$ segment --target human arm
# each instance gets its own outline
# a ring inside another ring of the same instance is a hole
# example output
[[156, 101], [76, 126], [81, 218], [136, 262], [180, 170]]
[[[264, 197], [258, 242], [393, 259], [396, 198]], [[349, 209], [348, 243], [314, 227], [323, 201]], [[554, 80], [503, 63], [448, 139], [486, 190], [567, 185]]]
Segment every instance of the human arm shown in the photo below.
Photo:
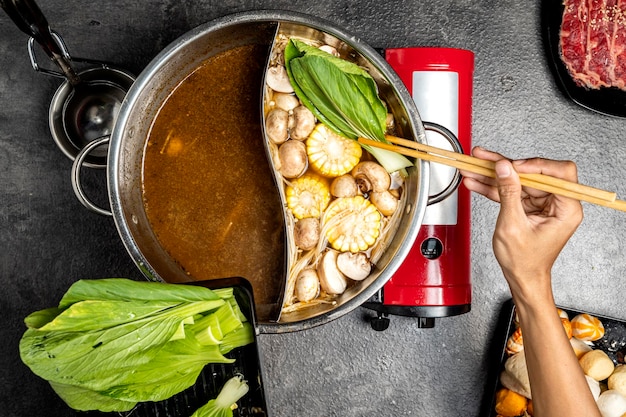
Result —
[[565, 333], [556, 309], [552, 290], [551, 275], [552, 266], [563, 248], [582, 220], [582, 207], [577, 201], [521, 186], [518, 173], [541, 173], [577, 182], [577, 168], [572, 162], [547, 160], [538, 158], [518, 161], [509, 161], [501, 155], [475, 147], [473, 155], [482, 159], [496, 161], [496, 180], [463, 171], [467, 188], [500, 203], [500, 210], [493, 237], [493, 250], [511, 290], [524, 337], [524, 349], [536, 417], [553, 416], [580, 416], [591, 417], [600, 415], [581, 368]]

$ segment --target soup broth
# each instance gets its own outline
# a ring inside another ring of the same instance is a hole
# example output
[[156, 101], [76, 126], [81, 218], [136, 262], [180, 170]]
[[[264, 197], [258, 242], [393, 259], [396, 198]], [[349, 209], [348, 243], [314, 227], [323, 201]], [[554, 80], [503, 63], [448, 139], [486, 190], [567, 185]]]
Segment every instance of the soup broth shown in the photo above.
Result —
[[261, 85], [267, 50], [267, 45], [247, 45], [220, 53], [210, 58], [186, 78], [169, 96], [153, 122], [145, 150], [143, 172], [143, 191], [146, 214], [161, 245], [183, 267], [191, 281], [236, 276], [244, 277], [252, 283], [258, 319], [263, 320], [280, 304], [285, 272], [284, 229], [280, 199], [266, 158], [259, 115]]

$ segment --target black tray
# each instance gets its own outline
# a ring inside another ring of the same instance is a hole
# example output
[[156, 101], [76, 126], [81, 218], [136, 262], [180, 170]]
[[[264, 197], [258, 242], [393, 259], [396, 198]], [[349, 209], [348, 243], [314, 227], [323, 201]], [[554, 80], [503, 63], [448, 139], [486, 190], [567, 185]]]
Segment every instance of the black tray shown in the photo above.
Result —
[[[249, 385], [249, 392], [237, 403], [237, 407], [233, 412], [233, 417], [265, 417], [269, 415], [267, 410], [262, 379], [261, 365], [255, 333], [255, 339], [254, 343], [235, 349], [225, 356], [236, 360], [231, 364], [210, 364], [205, 367], [192, 387], [164, 401], [139, 403], [133, 410], [126, 412], [113, 413], [93, 412], [74, 412], [75, 417], [189, 417], [196, 410], [217, 396], [223, 385], [228, 379], [237, 374], [242, 374]], [[239, 277], [194, 282], [189, 284], [205, 286], [212, 289], [233, 287], [235, 296], [242, 311], [251, 324], [256, 328], [256, 322], [251, 284], [245, 279]]]
[[[504, 364], [508, 356], [506, 352], [506, 344], [509, 337], [515, 330], [515, 308], [512, 300], [508, 300], [503, 305], [489, 353], [490, 364], [482, 409], [480, 416], [496, 417], [495, 408], [495, 397], [497, 390], [501, 387], [499, 379], [500, 374], [504, 368]], [[601, 321], [605, 329], [605, 333], [602, 338], [592, 343], [592, 348], [605, 351], [616, 365], [625, 363], [626, 347], [626, 321], [608, 317], [589, 312]], [[587, 312], [559, 306], [559, 308], [566, 312], [570, 319], [579, 314]]]
[[571, 77], [562, 60], [559, 43], [559, 37], [564, 6], [562, 0], [544, 0], [541, 5], [541, 24], [545, 49], [550, 67], [561, 91], [574, 102], [590, 110], [606, 115], [620, 117], [626, 117], [626, 91], [614, 88], [587, 89], [577, 85]]

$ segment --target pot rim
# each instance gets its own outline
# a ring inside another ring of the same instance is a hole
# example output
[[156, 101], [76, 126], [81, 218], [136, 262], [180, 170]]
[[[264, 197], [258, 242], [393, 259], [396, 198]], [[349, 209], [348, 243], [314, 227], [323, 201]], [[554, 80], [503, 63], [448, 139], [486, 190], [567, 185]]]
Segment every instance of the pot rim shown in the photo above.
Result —
[[[366, 57], [387, 79], [406, 111], [415, 140], [422, 142], [426, 141], [425, 131], [416, 106], [408, 90], [401, 79], [385, 60], [381, 54], [358, 38], [326, 20], [313, 16], [297, 12], [277, 10], [256, 10], [225, 15], [200, 25], [182, 35], [158, 53], [139, 75], [129, 90], [122, 104], [112, 133], [108, 151], [107, 172], [110, 205], [116, 227], [125, 247], [140, 270], [148, 279], [163, 280], [141, 252], [125, 219], [120, 193], [121, 179], [118, 174], [124, 134], [133, 109], [141, 93], [153, 77], [167, 64], [168, 60], [187, 45], [210, 33], [236, 24], [257, 23], [273, 23], [288, 22], [306, 25], [339, 38]], [[401, 265], [416, 239], [425, 211], [428, 197], [429, 175], [428, 162], [417, 159], [419, 193], [411, 208], [414, 212], [406, 237], [379, 277], [351, 299], [334, 309], [319, 315], [299, 321], [271, 323], [257, 322], [257, 328], [260, 333], [285, 333], [309, 329], [332, 321], [357, 308], [377, 293]]]

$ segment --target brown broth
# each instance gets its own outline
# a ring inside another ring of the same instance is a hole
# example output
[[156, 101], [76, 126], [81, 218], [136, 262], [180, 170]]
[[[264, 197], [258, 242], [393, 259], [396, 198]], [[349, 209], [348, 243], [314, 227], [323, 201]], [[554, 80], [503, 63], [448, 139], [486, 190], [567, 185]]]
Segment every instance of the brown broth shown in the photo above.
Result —
[[153, 123], [145, 151], [143, 177], [144, 202], [148, 219], [163, 248], [174, 258], [193, 280], [200, 280], [236, 276], [244, 277], [252, 283], [258, 318], [264, 320], [270, 309], [279, 304], [285, 277], [284, 232], [281, 204], [265, 153], [260, 122], [260, 93], [267, 46], [249, 45], [232, 49], [211, 57], [180, 84], [163, 105]]

